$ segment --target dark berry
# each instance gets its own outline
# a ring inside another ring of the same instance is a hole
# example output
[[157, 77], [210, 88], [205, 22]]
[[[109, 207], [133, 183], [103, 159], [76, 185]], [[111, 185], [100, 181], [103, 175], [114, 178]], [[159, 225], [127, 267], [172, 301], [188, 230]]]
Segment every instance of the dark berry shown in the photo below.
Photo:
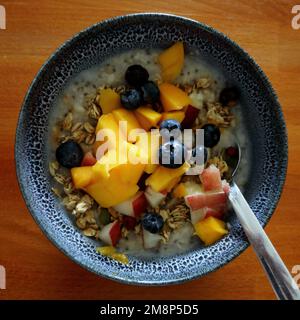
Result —
[[70, 140], [66, 142], [61, 144], [56, 150], [56, 158], [59, 163], [60, 164], [64, 167], [69, 168], [77, 167], [80, 166], [83, 159], [84, 154], [82, 149], [79, 144], [74, 141]]
[[207, 124], [203, 126], [202, 129], [204, 129], [204, 146], [208, 148], [211, 148], [218, 144], [218, 143], [220, 139], [220, 131], [218, 127], [213, 124]]
[[142, 220], [142, 224], [143, 228], [151, 233], [158, 233], [161, 231], [164, 224], [164, 220], [163, 220], [162, 216], [159, 215], [154, 213], [145, 213], [143, 216]]
[[180, 135], [181, 131], [181, 126], [179, 122], [175, 120], [171, 119], [167, 119], [163, 121], [162, 121], [160, 125], [160, 132], [161, 136], [165, 138], [169, 138], [171, 136], [174, 138], [178, 137]]
[[234, 106], [237, 102], [240, 96], [239, 91], [236, 87], [227, 87], [229, 88], [224, 88], [221, 92], [219, 98], [219, 100], [223, 106]]
[[125, 108], [129, 110], [133, 110], [136, 109], [143, 104], [141, 92], [139, 90], [135, 89], [130, 89], [122, 93], [121, 94], [121, 103], [124, 107]]
[[144, 103], [149, 104], [154, 104], [158, 102], [160, 98], [160, 92], [158, 87], [155, 83], [151, 81], [147, 81], [144, 85], [141, 86], [141, 90], [143, 97], [143, 99]]
[[238, 157], [238, 149], [235, 147], [231, 147], [233, 146], [229, 147], [226, 149], [226, 155], [230, 157], [234, 157], [234, 158]]
[[128, 84], [134, 87], [139, 87], [141, 86], [148, 81], [149, 75], [148, 71], [143, 67], [140, 65], [132, 65], [128, 67], [125, 74], [125, 79]]
[[129, 216], [123, 215], [122, 220], [123, 225], [125, 226], [127, 230], [133, 230], [137, 224], [137, 220], [134, 218]]
[[207, 160], [208, 156], [207, 148], [202, 145], [199, 145], [192, 149], [192, 155], [195, 159], [196, 163], [199, 164], [203, 164], [203, 163], [197, 163], [199, 160], [197, 161], [198, 156], [199, 157], [201, 157], [203, 156], [204, 164], [205, 164]]
[[169, 168], [175, 169], [181, 167], [185, 161], [187, 153], [186, 150], [185, 146], [180, 142], [176, 140], [172, 141], [170, 141], [166, 142], [160, 146], [159, 151], [159, 163], [163, 166]]

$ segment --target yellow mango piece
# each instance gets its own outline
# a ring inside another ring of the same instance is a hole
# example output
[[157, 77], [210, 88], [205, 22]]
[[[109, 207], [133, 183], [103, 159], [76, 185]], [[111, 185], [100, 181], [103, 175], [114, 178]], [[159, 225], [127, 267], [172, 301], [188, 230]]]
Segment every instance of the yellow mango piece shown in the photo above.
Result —
[[177, 177], [173, 179], [168, 186], [167, 185], [166, 191], [169, 192], [178, 184], [181, 178], [182, 177]]
[[144, 170], [146, 173], [150, 174], [154, 172], [159, 165], [157, 164], [146, 164]]
[[[112, 113], [118, 124], [120, 120], [121, 121], [125, 121], [127, 124], [127, 129], [126, 133], [124, 129], [119, 123], [119, 126], [121, 129], [123, 133], [124, 137], [126, 137], [128, 141], [128, 136], [129, 134], [132, 130], [141, 128], [141, 126], [138, 121], [133, 112], [128, 110], [124, 108], [120, 108], [112, 111]], [[132, 139], [131, 142], [135, 142], [136, 140], [137, 139]]]
[[181, 183], [174, 189], [173, 193], [174, 197], [179, 198], [184, 197], [187, 195], [189, 195], [203, 192], [203, 189], [201, 184], [194, 181], [187, 181], [182, 183]]
[[151, 107], [147, 106], [141, 106], [134, 112], [141, 126], [147, 131], [152, 127], [154, 127], [157, 125], [161, 118], [161, 114], [152, 109]]
[[120, 183], [135, 184], [138, 182], [143, 173], [145, 168], [145, 164], [137, 164], [125, 163], [127, 164], [122, 164], [112, 169], [111, 172], [115, 172], [119, 175], [120, 179]]
[[[144, 170], [147, 159], [147, 155], [136, 145], [131, 144], [126, 142], [126, 148], [122, 148], [122, 152], [127, 153], [120, 156], [117, 153], [118, 149], [116, 150], [110, 150], [101, 158], [97, 162], [93, 167], [95, 175], [98, 179], [102, 177], [102, 178], [109, 177], [111, 173], [118, 174], [120, 178], [120, 182], [123, 183], [136, 184], [140, 178]], [[133, 163], [133, 159], [135, 162]]]
[[112, 170], [110, 174], [109, 178], [103, 178], [98, 180], [97, 182], [87, 186], [84, 190], [101, 206], [105, 208], [109, 207], [114, 206], [128, 199], [134, 195], [139, 189], [139, 188], [136, 184], [132, 184], [120, 183], [120, 178], [119, 173]]
[[180, 183], [179, 185], [178, 183], [178, 187], [177, 185], [173, 192], [173, 196], [177, 198], [181, 198], [185, 196], [186, 195], [186, 191], [185, 188], [184, 183]]
[[205, 244], [205, 245], [209, 245], [214, 243], [220, 239], [225, 235], [228, 233], [225, 222], [221, 220], [211, 216], [203, 220], [201, 220], [197, 223], [194, 226], [196, 233], [199, 237]]
[[185, 112], [183, 111], [173, 111], [169, 112], [163, 112], [162, 115], [161, 122], [167, 119], [171, 119], [175, 120], [179, 122], [182, 122], [185, 116]]
[[190, 98], [184, 91], [173, 85], [169, 83], [163, 83], [159, 86], [160, 92], [160, 97], [163, 107], [166, 112], [175, 110], [179, 110], [183, 109], [186, 105], [192, 104], [192, 100]]
[[122, 263], [127, 264], [129, 263], [128, 257], [125, 254], [117, 252], [115, 248], [116, 247], [108, 246], [103, 246], [105, 247], [100, 247], [96, 248], [96, 251], [101, 254], [103, 255], [111, 258]]
[[181, 42], [177, 42], [169, 48], [165, 50], [159, 55], [158, 60], [162, 70], [162, 79], [165, 81], [173, 81], [178, 76], [179, 76], [182, 70], [184, 63], [184, 50], [183, 43]]
[[[119, 126], [112, 113], [107, 113], [109, 114], [103, 114], [99, 119], [96, 128], [96, 141], [93, 148], [96, 155], [98, 147], [102, 145], [105, 142], [107, 142], [108, 148], [111, 149], [116, 149], [119, 143], [120, 139], [125, 142], [125, 138], [122, 132], [119, 131]], [[98, 134], [101, 129], [105, 137], [104, 141], [98, 141], [97, 138], [98, 140], [97, 134]]]
[[71, 175], [73, 183], [75, 187], [75, 188], [80, 189], [85, 187], [90, 184], [93, 180], [94, 176], [93, 170], [91, 166], [84, 166], [80, 167], [75, 167], [71, 169]]
[[146, 179], [145, 183], [153, 189], [153, 190], [158, 192], [166, 190], [175, 178], [181, 177], [189, 168], [191, 166], [187, 163], [184, 163], [182, 166], [176, 169], [172, 169], [160, 166]]
[[109, 113], [115, 109], [120, 108], [121, 108], [121, 104], [120, 95], [116, 92], [113, 90], [109, 88], [105, 89], [103, 89], [100, 91], [100, 95], [98, 96], [97, 101], [100, 106], [102, 110], [102, 113], [105, 114]]
[[[140, 135], [135, 145], [140, 149], [143, 154], [147, 156], [147, 167], [146, 165], [147, 171], [145, 172], [149, 173], [152, 173], [158, 164], [158, 153], [160, 142], [160, 135], [158, 129], [157, 131], [140, 133]], [[149, 171], [151, 171], [151, 172], [146, 172]]]

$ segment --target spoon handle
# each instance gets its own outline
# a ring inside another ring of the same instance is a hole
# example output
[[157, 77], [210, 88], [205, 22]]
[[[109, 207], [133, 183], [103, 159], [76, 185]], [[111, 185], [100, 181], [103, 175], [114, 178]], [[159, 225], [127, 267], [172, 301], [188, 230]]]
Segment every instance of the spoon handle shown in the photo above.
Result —
[[300, 300], [300, 291], [297, 285], [291, 276], [288, 270], [268, 237], [239, 189], [233, 181], [229, 195], [229, 199], [243, 228], [259, 259], [269, 279], [278, 299], [283, 300]]

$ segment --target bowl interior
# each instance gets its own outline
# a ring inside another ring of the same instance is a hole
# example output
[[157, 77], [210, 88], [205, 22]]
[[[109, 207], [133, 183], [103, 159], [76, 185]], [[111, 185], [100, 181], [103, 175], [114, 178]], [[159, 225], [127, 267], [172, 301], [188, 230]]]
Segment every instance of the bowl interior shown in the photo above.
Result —
[[49, 116], [53, 103], [71, 77], [88, 68], [103, 61], [109, 56], [133, 48], [166, 47], [178, 40], [183, 40], [188, 48], [198, 49], [201, 54], [209, 59], [227, 75], [230, 82], [238, 86], [242, 92], [241, 103], [246, 124], [253, 145], [251, 171], [245, 194], [246, 198], [261, 223], [265, 225], [275, 209], [284, 182], [287, 162], [287, 142], [283, 117], [278, 101], [266, 77], [261, 70], [248, 55], [227, 37], [206, 26], [194, 21], [170, 15], [158, 14], [138, 14], [111, 19], [98, 24], [80, 33], [68, 41], [53, 54], [42, 68], [34, 80], [27, 94], [20, 114], [16, 138], [15, 154], [18, 179], [24, 198], [31, 213], [43, 231], [55, 245], [75, 261], [91, 271], [108, 278], [128, 283], [139, 284], [163, 284], [176, 283], [199, 277], [220, 267], [241, 253], [248, 245], [243, 232], [234, 215], [229, 218], [232, 228], [230, 234], [212, 246], [175, 256], [145, 261], [131, 256], [129, 265], [123, 265], [95, 253], [96, 243], [81, 234], [51, 191], [52, 182], [48, 172], [47, 149]]

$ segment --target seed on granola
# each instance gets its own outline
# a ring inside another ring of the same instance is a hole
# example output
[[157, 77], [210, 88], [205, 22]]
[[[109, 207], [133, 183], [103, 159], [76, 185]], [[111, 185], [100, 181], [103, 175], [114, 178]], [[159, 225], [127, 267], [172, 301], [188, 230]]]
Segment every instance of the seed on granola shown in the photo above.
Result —
[[65, 176], [62, 174], [60, 174], [56, 173], [54, 177], [55, 180], [60, 184], [64, 185], [66, 181], [66, 176]]

